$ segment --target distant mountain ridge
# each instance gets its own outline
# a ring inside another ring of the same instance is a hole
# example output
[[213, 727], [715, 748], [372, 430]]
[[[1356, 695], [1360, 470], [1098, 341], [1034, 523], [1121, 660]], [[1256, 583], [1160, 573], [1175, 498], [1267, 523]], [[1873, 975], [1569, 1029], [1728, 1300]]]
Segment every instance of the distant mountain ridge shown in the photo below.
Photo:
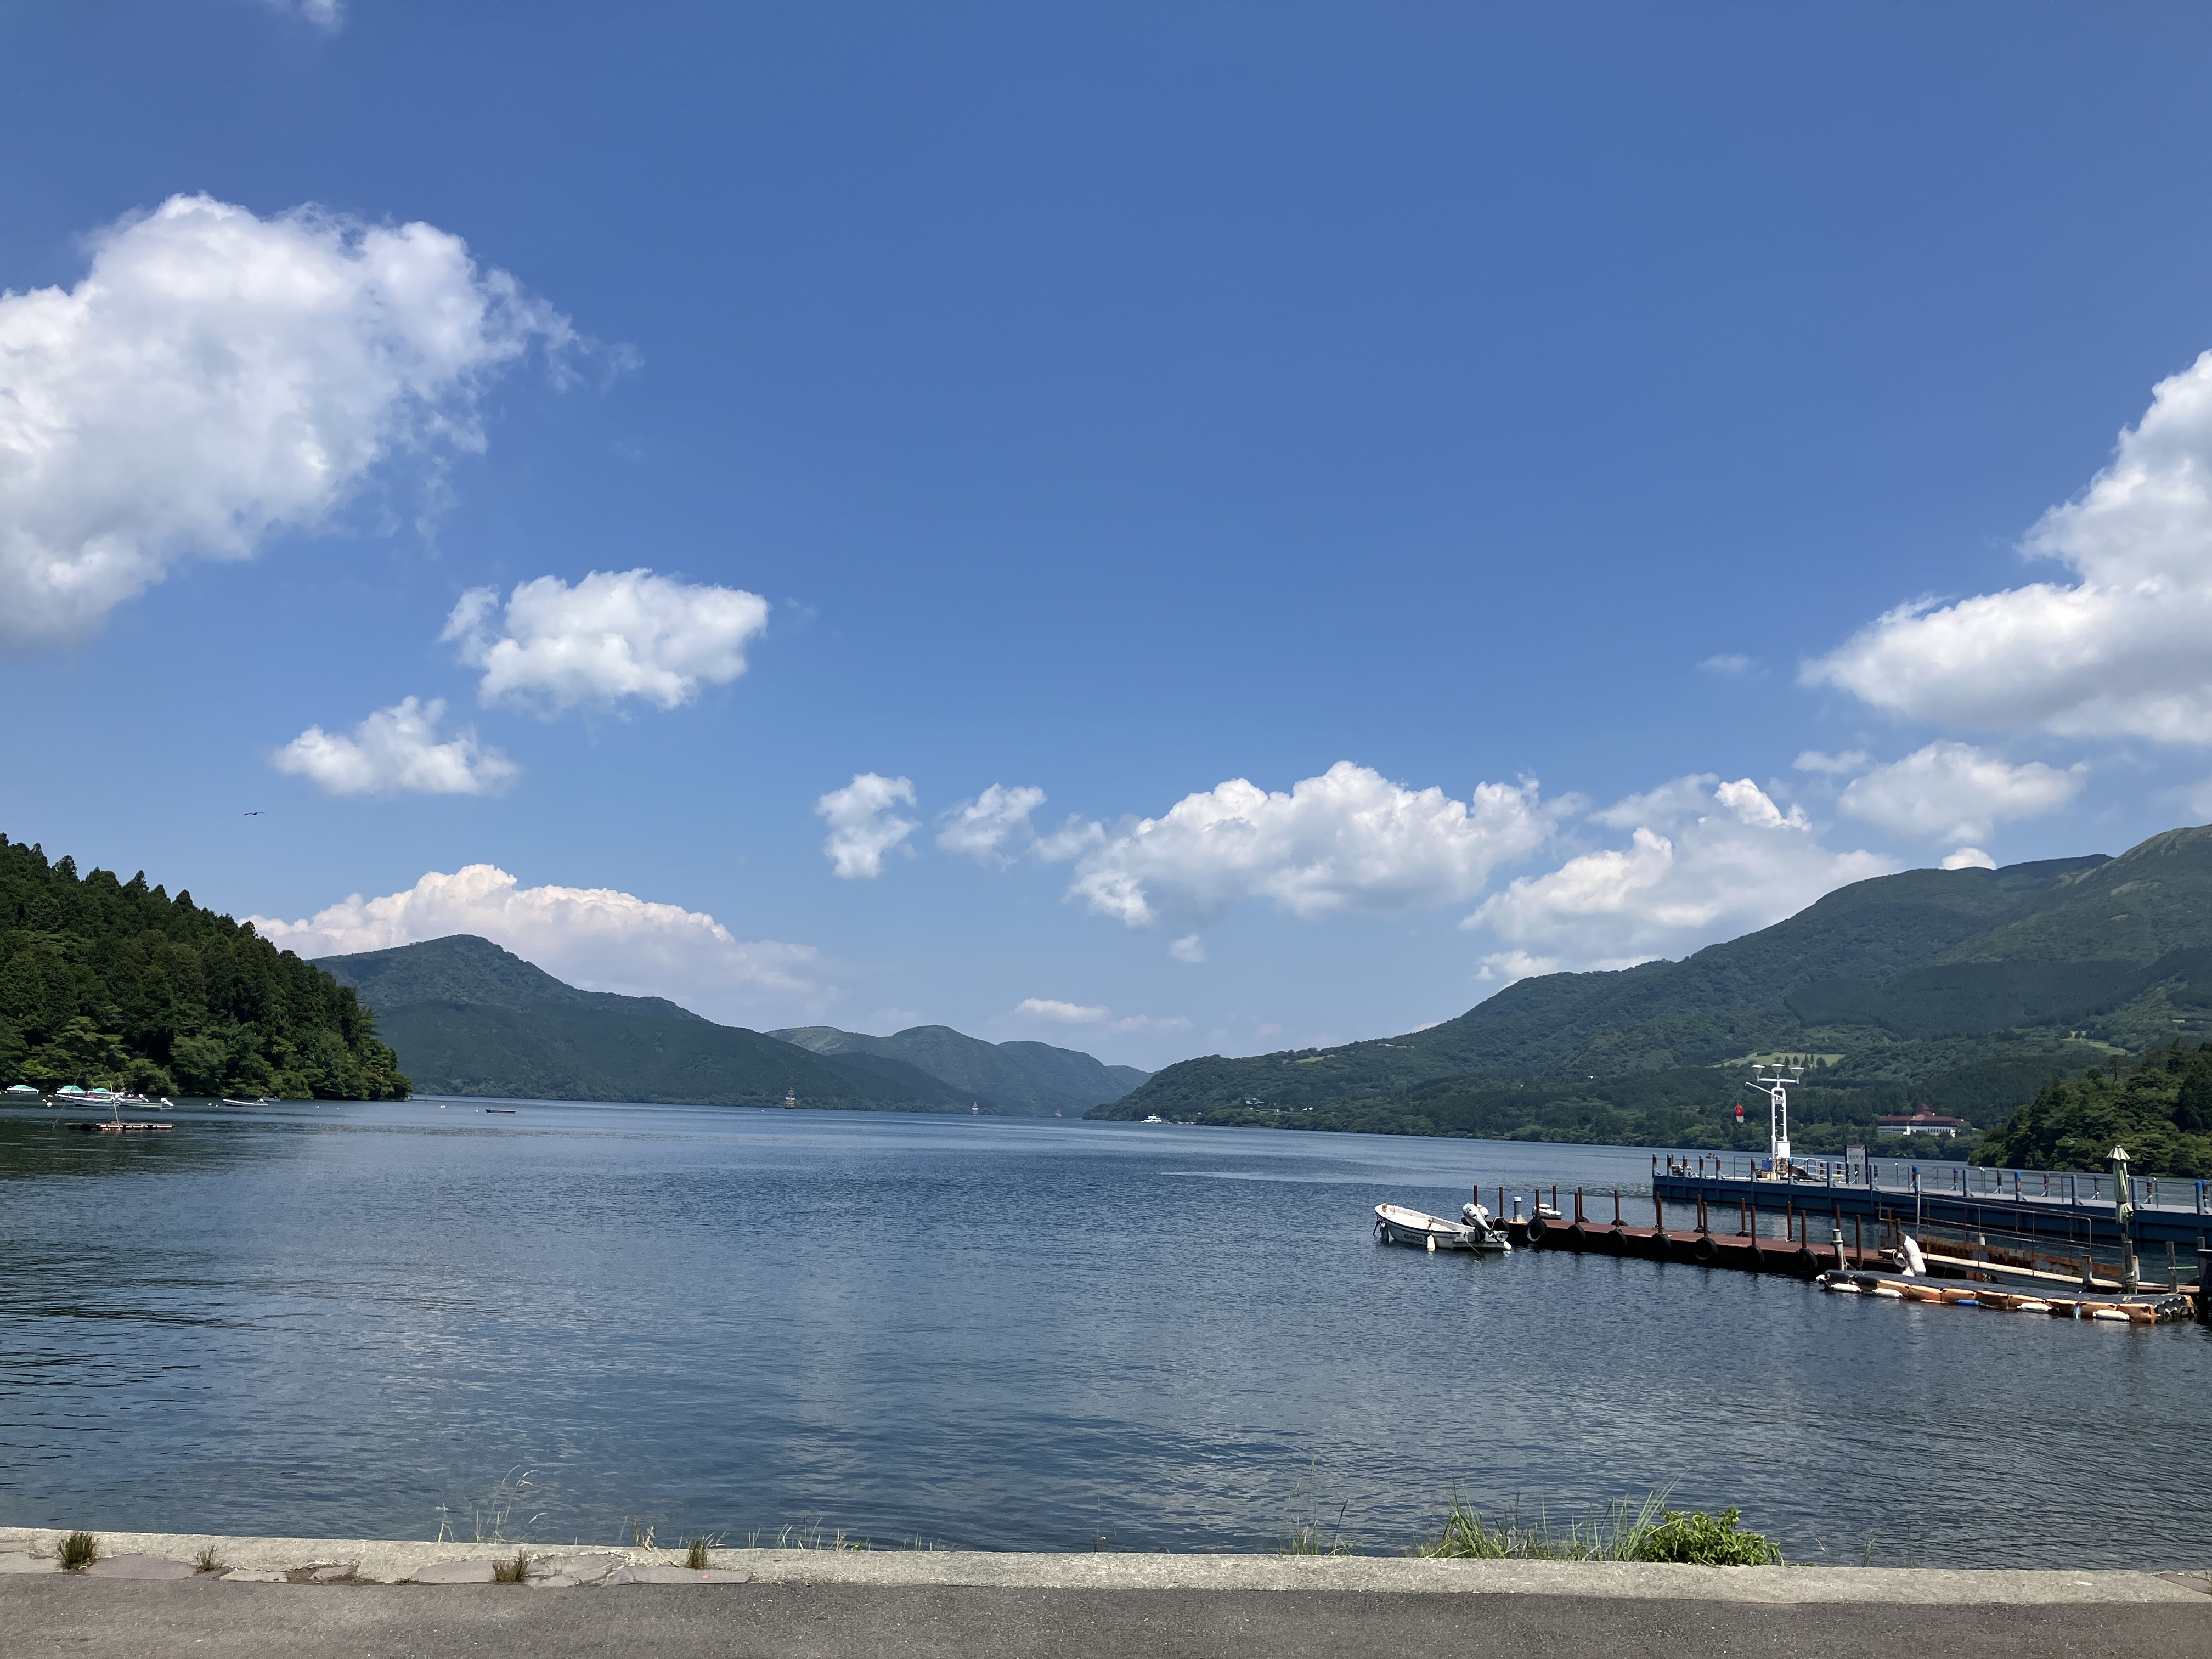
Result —
[[418, 1091], [465, 1096], [653, 1102], [687, 1104], [775, 1104], [792, 1091], [810, 1104], [867, 1109], [951, 1109], [952, 1092], [919, 1074], [904, 1080], [842, 1066], [805, 1054], [751, 1030], [715, 1024], [666, 1000], [580, 991], [481, 937], [458, 935], [389, 950], [323, 958], [318, 964], [375, 1011], [386, 1042], [420, 1068], [409, 1073]]
[[1825, 1081], [1911, 1085], [1939, 1048], [1954, 1069], [1966, 1059], [1956, 1040], [1975, 1038], [1989, 1059], [2057, 1054], [2074, 1030], [2109, 1045], [2138, 1049], [2206, 1032], [2212, 1021], [2212, 826], [2168, 830], [2115, 859], [2099, 854], [1983, 870], [1916, 870], [1850, 884], [1770, 927], [1671, 963], [1524, 979], [1455, 1018], [1413, 1034], [1317, 1050], [1233, 1060], [1212, 1055], [1169, 1066], [1099, 1116], [1203, 1115], [1258, 1102], [1273, 1111], [1386, 1101], [1499, 1077], [1575, 1079], [1600, 1101], [1638, 1093], [1632, 1079], [1765, 1051], [1842, 1054]]
[[860, 1066], [890, 1062], [915, 1066], [994, 1109], [1014, 1113], [1082, 1112], [1121, 1098], [1152, 1075], [1132, 1066], [1106, 1065], [1087, 1054], [1030, 1041], [990, 1043], [942, 1025], [925, 1025], [880, 1037], [823, 1026], [781, 1029], [768, 1034], [813, 1053]]
[[[1105, 1067], [1090, 1055], [1036, 1043], [989, 1044], [944, 1027], [919, 1028], [894, 1038], [859, 1037], [823, 1028], [771, 1035], [716, 1024], [666, 999], [579, 990], [480, 936], [457, 935], [388, 950], [327, 957], [315, 963], [360, 998], [420, 1091], [466, 1096], [661, 1102], [683, 1104], [777, 1104], [791, 1091], [805, 1105], [870, 1109], [1080, 1115], [1086, 1108], [1118, 1097], [1147, 1075], [1129, 1067]], [[957, 1074], [951, 1081], [920, 1061], [933, 1055]]]

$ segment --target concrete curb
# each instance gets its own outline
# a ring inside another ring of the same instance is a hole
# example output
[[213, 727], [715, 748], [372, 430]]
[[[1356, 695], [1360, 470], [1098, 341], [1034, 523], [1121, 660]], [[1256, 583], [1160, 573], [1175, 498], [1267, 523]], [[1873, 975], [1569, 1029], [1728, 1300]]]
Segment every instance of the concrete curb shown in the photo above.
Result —
[[[1708, 1568], [1651, 1564], [1223, 1555], [716, 1549], [710, 1557], [716, 1575], [744, 1573], [760, 1584], [962, 1587], [1016, 1589], [1276, 1590], [1514, 1595], [1742, 1602], [1791, 1605], [1876, 1602], [1889, 1605], [2042, 1605], [2204, 1602], [2212, 1578], [2197, 1572], [1855, 1568]], [[141, 1555], [190, 1564], [207, 1547], [240, 1580], [266, 1583], [317, 1569], [325, 1582], [394, 1584], [441, 1564], [490, 1560], [525, 1548], [534, 1555], [617, 1557], [631, 1566], [676, 1566], [678, 1553], [586, 1544], [502, 1544], [100, 1533], [104, 1556]], [[0, 1573], [58, 1571], [58, 1530], [0, 1528]]]

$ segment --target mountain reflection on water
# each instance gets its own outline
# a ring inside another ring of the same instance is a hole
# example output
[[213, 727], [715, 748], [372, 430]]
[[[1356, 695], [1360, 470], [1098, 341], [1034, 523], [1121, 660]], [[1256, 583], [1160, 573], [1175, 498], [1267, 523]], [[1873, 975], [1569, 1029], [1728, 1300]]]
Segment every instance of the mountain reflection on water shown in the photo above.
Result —
[[[1377, 1247], [1370, 1210], [1385, 1198], [1449, 1212], [1474, 1181], [1648, 1189], [1649, 1156], [1637, 1150], [954, 1117], [527, 1103], [514, 1117], [422, 1102], [179, 1111], [165, 1137], [68, 1136], [37, 1109], [0, 1111], [0, 1523], [417, 1538], [503, 1510], [507, 1531], [550, 1540], [762, 1534], [815, 1523], [870, 1539], [992, 1548], [1267, 1550], [1311, 1517], [1373, 1551], [1401, 1547], [1433, 1526], [1448, 1496], [1562, 1513], [1668, 1485], [1678, 1508], [1736, 1505], [1799, 1559], [1953, 1565], [2200, 1565], [2212, 1556], [2212, 1451], [2195, 1426], [2212, 1340], [2197, 1327], [2118, 1328], [1826, 1297], [1792, 1281], [1553, 1252], [1485, 1259]], [[2109, 1501], [2113, 1457], [2139, 1459], [2139, 1503]]]

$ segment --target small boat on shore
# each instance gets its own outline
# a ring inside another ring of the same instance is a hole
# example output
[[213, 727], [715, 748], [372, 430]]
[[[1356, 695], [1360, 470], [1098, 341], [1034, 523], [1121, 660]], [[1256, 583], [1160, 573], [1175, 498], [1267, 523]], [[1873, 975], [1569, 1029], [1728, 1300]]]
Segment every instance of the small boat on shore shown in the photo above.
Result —
[[1375, 1232], [1378, 1243], [1410, 1245], [1433, 1250], [1458, 1250], [1494, 1254], [1510, 1253], [1513, 1246], [1503, 1231], [1492, 1226], [1487, 1212], [1479, 1203], [1463, 1206], [1462, 1218], [1456, 1222], [1388, 1203], [1375, 1206]]

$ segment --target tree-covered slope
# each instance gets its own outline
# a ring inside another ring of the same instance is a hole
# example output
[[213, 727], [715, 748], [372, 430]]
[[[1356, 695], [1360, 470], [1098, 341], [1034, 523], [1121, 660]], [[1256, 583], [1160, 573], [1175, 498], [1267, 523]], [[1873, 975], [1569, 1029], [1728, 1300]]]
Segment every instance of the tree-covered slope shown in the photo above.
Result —
[[520, 1011], [600, 1009], [647, 1018], [710, 1024], [702, 1017], [665, 999], [590, 992], [569, 986], [532, 963], [481, 937], [464, 933], [381, 951], [322, 958], [315, 964], [355, 988], [365, 1004], [379, 1008], [437, 1002], [478, 1004]]
[[0, 840], [0, 1079], [53, 1088], [67, 1084], [137, 1089], [141, 1092], [337, 1098], [404, 1098], [410, 1085], [353, 989], [255, 935], [252, 926], [199, 908], [182, 890], [173, 898], [139, 873], [126, 883], [98, 868], [80, 878], [68, 856], [49, 864], [41, 848]]
[[1922, 1042], [1977, 1037], [1979, 1068], [2024, 1079], [2041, 1074], [2075, 1031], [2127, 1048], [2149, 1047], [2212, 1024], [2212, 828], [2155, 836], [2118, 860], [2094, 855], [1986, 870], [1914, 871], [1850, 884], [1776, 925], [1688, 957], [1612, 973], [1559, 974], [1522, 981], [1455, 1019], [1413, 1034], [1328, 1049], [1236, 1059], [1207, 1056], [1169, 1067], [1100, 1115], [1187, 1117], [1224, 1111], [1360, 1108], [1367, 1118], [1413, 1111], [1410, 1097], [1427, 1086], [1496, 1077], [1602, 1080], [1616, 1097], [1635, 1092], [1623, 1079], [1777, 1050], [1841, 1054], [1832, 1083], [1860, 1087], [1893, 1084], [1909, 1091], [1933, 1074], [1899, 1057]]
[[934, 1079], [910, 1066], [847, 1066], [748, 1030], [716, 1024], [665, 999], [581, 991], [481, 937], [458, 935], [388, 950], [325, 958], [317, 964], [359, 992], [421, 1091], [456, 1095], [704, 1104], [775, 1104], [792, 1091], [807, 1106], [866, 1109], [964, 1109], [969, 1103]]
[[2116, 1146], [2130, 1152], [2132, 1172], [2142, 1176], [2212, 1176], [2212, 1045], [2191, 1049], [2178, 1042], [2150, 1052], [2132, 1066], [2114, 1060], [2075, 1077], [2054, 1079], [2003, 1126], [1984, 1138], [1973, 1161], [1998, 1167], [2105, 1170]]
[[1108, 1066], [1087, 1054], [1024, 1040], [994, 1044], [940, 1024], [910, 1028], [884, 1038], [822, 1026], [780, 1030], [769, 1035], [817, 1053], [852, 1063], [895, 1061], [915, 1067], [994, 1111], [1033, 1115], [1084, 1110], [1121, 1097], [1150, 1075], [1130, 1066]]

